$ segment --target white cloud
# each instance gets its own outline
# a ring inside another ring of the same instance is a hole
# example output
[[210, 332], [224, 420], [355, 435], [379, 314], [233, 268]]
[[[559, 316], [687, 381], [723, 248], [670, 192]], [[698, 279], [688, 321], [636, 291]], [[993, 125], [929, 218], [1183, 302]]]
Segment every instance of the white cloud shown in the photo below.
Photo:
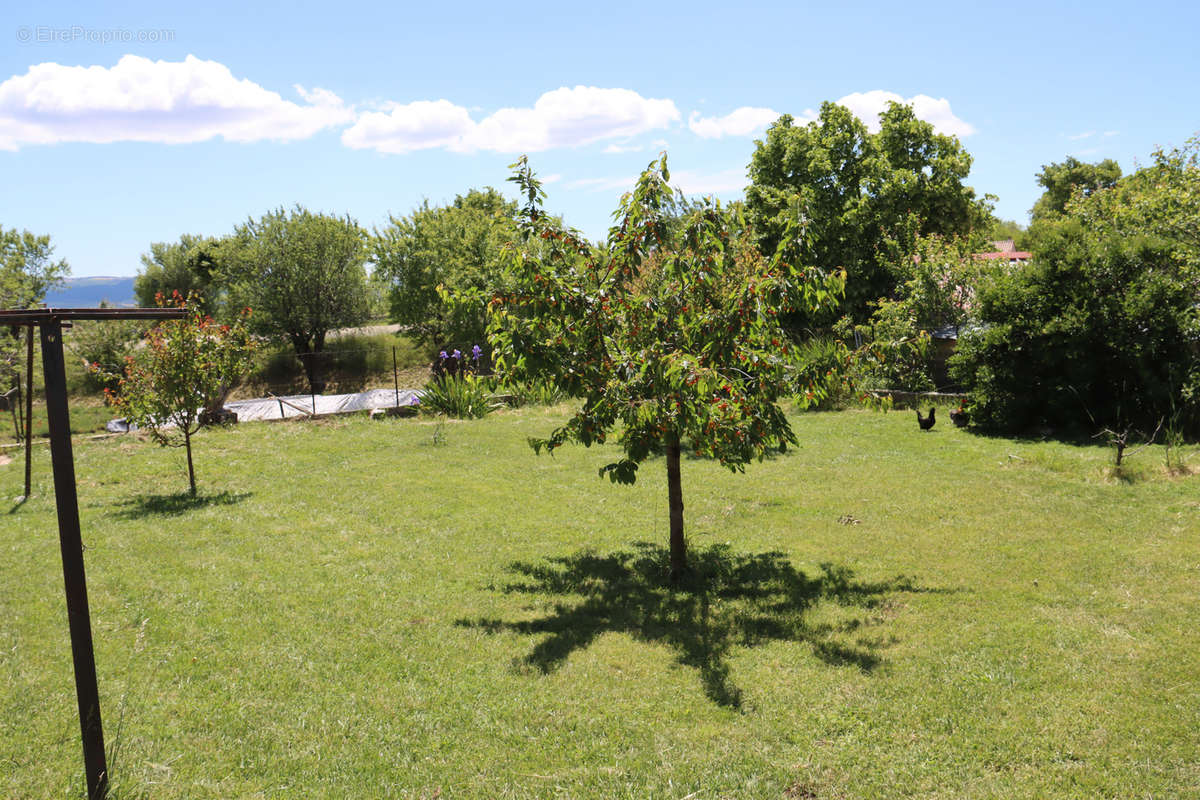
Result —
[[1103, 134], [1104, 137], [1111, 137], [1119, 135], [1120, 132], [1115, 130], [1111, 130], [1109, 131], [1105, 131]]
[[1092, 137], [1097, 133], [1094, 131], [1088, 131], [1081, 133], [1067, 136], [1068, 140], [1076, 141], [1086, 139]]
[[853, 93], [838, 100], [836, 103], [849, 109], [867, 125], [868, 129], [874, 132], [879, 131], [879, 115], [887, 109], [889, 101], [912, 106], [916, 117], [932, 124], [937, 133], [962, 137], [972, 135], [976, 130], [973, 126], [954, 115], [946, 98], [934, 98], [921, 94], [908, 98], [904, 98], [898, 94], [882, 90], [874, 90], [863, 93]]
[[417, 101], [403, 105], [389, 104], [386, 111], [364, 113], [359, 115], [353, 126], [342, 133], [342, 143], [354, 149], [370, 148], [387, 153], [406, 153], [416, 150], [434, 148], [462, 149], [461, 142], [474, 126], [468, 110], [443, 99], [435, 101]]
[[189, 56], [182, 62], [153, 61], [136, 55], [125, 55], [112, 68], [68, 66], [50, 62], [31, 66], [26, 74], [12, 77], [0, 84], [0, 149], [14, 150], [23, 145], [68, 142], [104, 143], [122, 141], [189, 143], [220, 137], [239, 142], [305, 139], [328, 127], [350, 123], [354, 112], [329, 90], [294, 87], [303, 103], [292, 102], [246, 79], [236, 79], [226, 65]]
[[502, 108], [476, 122], [467, 109], [442, 99], [433, 103], [426, 101], [392, 106], [388, 112], [371, 112], [361, 115], [352, 127], [343, 132], [342, 142], [351, 148], [372, 148], [385, 152], [408, 152], [421, 149], [440, 148], [461, 152], [482, 150], [504, 152], [536, 152], [556, 148], [580, 146], [608, 139], [626, 140], [651, 130], [666, 128], [681, 118], [672, 100], [645, 98], [629, 89], [576, 86], [572, 89], [564, 87], [542, 94], [531, 108]]
[[[975, 132], [975, 128], [953, 114], [948, 100], [921, 95], [905, 98], [896, 93], [882, 90], [873, 90], [868, 92], [848, 94], [835, 102], [847, 108], [863, 121], [873, 133], [880, 129], [879, 117], [887, 108], [890, 101], [912, 106], [917, 117], [932, 124], [937, 132], [964, 137]], [[770, 108], [743, 106], [724, 116], [704, 117], [694, 110], [689, 117], [688, 126], [692, 132], [703, 138], [720, 138], [726, 136], [749, 136], [765, 129], [779, 117], [780, 113]], [[795, 116], [798, 123], [807, 123], [817, 120], [818, 112], [810, 108]]]
[[695, 134], [703, 138], [721, 138], [725, 136], [747, 136], [764, 130], [781, 115], [773, 109], [743, 106], [722, 117], [702, 117], [699, 112], [693, 111], [689, 117], [688, 126]]

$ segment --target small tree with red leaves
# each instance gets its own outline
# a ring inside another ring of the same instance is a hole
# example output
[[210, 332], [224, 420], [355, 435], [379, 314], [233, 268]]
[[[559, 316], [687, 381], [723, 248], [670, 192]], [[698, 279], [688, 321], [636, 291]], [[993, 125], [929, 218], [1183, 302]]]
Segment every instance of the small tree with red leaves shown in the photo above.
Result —
[[[124, 375], [120, 376], [116, 390], [105, 389], [109, 402], [132, 423], [148, 430], [153, 438], [163, 446], [186, 447], [190, 492], [194, 497], [197, 493], [191, 443], [192, 437], [199, 429], [203, 412], [220, 406], [232, 385], [249, 366], [254, 344], [249, 335], [246, 323], [251, 311], [247, 308], [230, 324], [219, 324], [192, 305], [186, 319], [163, 321], [146, 334], [145, 348], [127, 359]], [[159, 304], [188, 308], [188, 302], [177, 293], [165, 303], [160, 295]]]
[[[772, 261], [762, 257], [741, 215], [709, 200], [686, 208], [682, 218], [670, 187], [665, 155], [649, 166], [622, 201], [604, 247], [594, 247], [542, 210], [543, 191], [524, 158], [515, 164], [514, 181], [526, 200], [519, 219], [525, 246], [510, 247], [503, 287], [489, 301], [489, 339], [498, 371], [507, 379], [547, 381], [583, 403], [579, 411], [547, 438], [529, 440], [535, 451], [552, 451], [570, 440], [589, 446], [615, 435], [625, 456], [599, 470], [615, 482], [634, 483], [639, 465], [654, 453], [665, 452], [670, 512], [670, 569], [677, 578], [687, 567], [679, 457], [684, 447], [734, 470], [797, 442], [779, 402], [797, 392], [795, 355], [779, 322], [780, 315], [835, 304], [844, 289], [844, 275], [800, 268], [786, 259], [796, 248], [781, 245]], [[791, 242], [802, 233], [799, 222], [787, 233]]]

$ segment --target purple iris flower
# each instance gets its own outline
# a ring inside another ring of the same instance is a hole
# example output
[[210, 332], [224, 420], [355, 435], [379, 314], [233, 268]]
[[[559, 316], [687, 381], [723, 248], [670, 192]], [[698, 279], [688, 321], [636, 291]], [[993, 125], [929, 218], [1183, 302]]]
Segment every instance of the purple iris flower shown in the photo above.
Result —
[[472, 347], [472, 356], [474, 361], [478, 361], [480, 358], [482, 353], [482, 349], [477, 344]]
[[440, 360], [444, 361], [448, 358], [447, 353], [443, 350], [439, 352], [439, 356]]
[[420, 405], [419, 397], [413, 396], [410, 401], [409, 405], [414, 406]]
[[451, 357], [455, 359], [456, 360], [460, 359], [461, 355], [462, 355], [460, 350], [456, 349], [452, 353]]

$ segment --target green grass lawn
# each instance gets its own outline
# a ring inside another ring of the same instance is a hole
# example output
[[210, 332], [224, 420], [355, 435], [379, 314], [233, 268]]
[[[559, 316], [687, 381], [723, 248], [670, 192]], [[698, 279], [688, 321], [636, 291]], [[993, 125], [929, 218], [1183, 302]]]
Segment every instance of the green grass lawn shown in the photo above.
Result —
[[[802, 447], [734, 475], [706, 461], [684, 461], [684, 500], [695, 574], [679, 587], [664, 583], [667, 512], [663, 461], [646, 463], [636, 487], [613, 486], [595, 474], [613, 450], [566, 448], [552, 458], [531, 453], [524, 437], [546, 433], [563, 412], [534, 408], [466, 423], [362, 419], [244, 426], [200, 435], [196, 453], [201, 499], [188, 500], [183, 453], [126, 438], [76, 442], [76, 463], [103, 711], [115, 792], [118, 798], [362, 797], [445, 798], [1200, 798], [1200, 476], [1167, 476], [1159, 447], [1144, 451], [1113, 477], [1106, 449], [981, 437], [942, 424], [921, 434], [911, 412], [810, 414], [792, 417]], [[83, 778], [48, 451], [36, 450], [34, 498], [3, 516], [0, 533], [0, 797], [80, 797]], [[0, 496], [7, 509], [23, 483], [20, 458], [0, 468]]]
[[[104, 404], [102, 397], [91, 396], [89, 397], [73, 397], [70, 401], [71, 430], [73, 434], [104, 433], [106, 424], [117, 416], [116, 412]], [[0, 412], [0, 452], [15, 458], [24, 459], [23, 446], [16, 436], [15, 428], [11, 414], [7, 412]], [[33, 405], [33, 435], [36, 447], [44, 448], [48, 441], [49, 431], [44, 396], [38, 394]]]

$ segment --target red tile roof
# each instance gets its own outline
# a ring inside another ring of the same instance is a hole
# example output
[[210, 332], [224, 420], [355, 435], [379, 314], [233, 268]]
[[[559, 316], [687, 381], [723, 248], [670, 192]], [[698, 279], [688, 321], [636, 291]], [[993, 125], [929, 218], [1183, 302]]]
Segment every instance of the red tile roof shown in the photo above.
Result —
[[1027, 251], [996, 251], [994, 252], [978, 253], [974, 254], [975, 257], [987, 260], [1004, 259], [1022, 261], [1027, 261], [1031, 259], [1031, 253]]

